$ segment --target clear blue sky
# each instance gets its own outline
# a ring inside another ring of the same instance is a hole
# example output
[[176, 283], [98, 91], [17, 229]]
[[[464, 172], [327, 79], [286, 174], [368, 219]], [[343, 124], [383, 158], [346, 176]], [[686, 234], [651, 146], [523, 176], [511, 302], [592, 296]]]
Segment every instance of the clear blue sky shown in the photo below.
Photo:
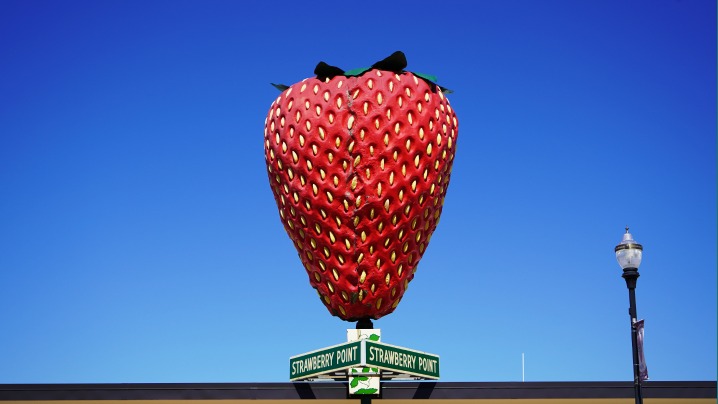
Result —
[[287, 382], [289, 356], [345, 341], [345, 329], [354, 325], [330, 316], [318, 299], [283, 228], [267, 182], [263, 153], [263, 120], [277, 92], [269, 82], [292, 83], [309, 76], [320, 59], [347, 69], [367, 66], [397, 50], [406, 52], [410, 70], [438, 76], [459, 118], [458, 150], [442, 219], [404, 299], [394, 313], [375, 322], [386, 342], [441, 355], [442, 381], [521, 381], [521, 353], [526, 353], [526, 381], [632, 380], [627, 290], [613, 252], [627, 225], [645, 250], [637, 292], [639, 317], [646, 319], [646, 356], [652, 380], [716, 380], [716, 5], [713, 0], [574, 1], [250, 2], [234, 1], [69, 1], [5, 0], [0, 3], [0, 383], [141, 382]]

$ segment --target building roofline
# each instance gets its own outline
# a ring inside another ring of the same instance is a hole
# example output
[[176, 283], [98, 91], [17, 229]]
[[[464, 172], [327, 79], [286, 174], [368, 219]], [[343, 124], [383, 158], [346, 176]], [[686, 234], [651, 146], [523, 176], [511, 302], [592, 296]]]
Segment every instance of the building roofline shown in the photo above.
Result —
[[[280, 400], [303, 399], [342, 399], [347, 397], [347, 384], [343, 382], [298, 382], [294, 383], [123, 383], [101, 384], [0, 384], [0, 401], [102, 400]], [[630, 398], [634, 395], [632, 382], [607, 382], [382, 382], [382, 399], [555, 399], [562, 398], [583, 399]], [[650, 381], [643, 384], [643, 394], [645, 398], [683, 398], [687, 399], [716, 398], [716, 381]]]

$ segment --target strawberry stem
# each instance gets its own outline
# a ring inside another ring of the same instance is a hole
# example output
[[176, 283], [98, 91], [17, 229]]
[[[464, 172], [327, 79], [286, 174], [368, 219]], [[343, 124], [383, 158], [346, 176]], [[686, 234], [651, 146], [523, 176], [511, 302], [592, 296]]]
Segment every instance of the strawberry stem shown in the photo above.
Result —
[[402, 51], [397, 51], [392, 54], [386, 58], [373, 64], [372, 68], [376, 69], [381, 70], [391, 71], [395, 73], [401, 73], [407, 66], [407, 61], [405, 55]]
[[332, 78], [336, 76], [343, 75], [345, 74], [344, 70], [338, 67], [330, 65], [322, 61], [320, 61], [315, 68], [314, 73], [318, 79], [323, 80], [326, 78]]

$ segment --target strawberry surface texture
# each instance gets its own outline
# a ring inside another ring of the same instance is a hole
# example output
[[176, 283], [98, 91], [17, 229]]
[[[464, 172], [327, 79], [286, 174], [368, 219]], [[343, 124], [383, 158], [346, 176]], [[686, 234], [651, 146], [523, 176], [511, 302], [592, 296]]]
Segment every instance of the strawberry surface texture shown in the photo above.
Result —
[[269, 179], [283, 225], [298, 252], [311, 284], [330, 313], [347, 321], [379, 318], [393, 312], [404, 295], [439, 221], [450, 179], [458, 132], [457, 117], [441, 87], [419, 75], [403, 70], [403, 66], [384, 67], [380, 62], [356, 75], [346, 74], [338, 68], [287, 87], [271, 105], [265, 122], [264, 135], [265, 155]]

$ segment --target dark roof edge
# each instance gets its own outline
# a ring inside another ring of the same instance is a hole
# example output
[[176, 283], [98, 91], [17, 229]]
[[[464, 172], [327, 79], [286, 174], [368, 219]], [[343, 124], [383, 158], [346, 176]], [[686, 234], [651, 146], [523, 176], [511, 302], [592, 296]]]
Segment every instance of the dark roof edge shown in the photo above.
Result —
[[[124, 383], [110, 384], [0, 384], [0, 401], [71, 400], [177, 400], [250, 399], [254, 400], [273, 399], [339, 399], [347, 397], [347, 385], [343, 382], [301, 382], [297, 383]], [[510, 399], [567, 398], [633, 398], [633, 382], [383, 382], [382, 387], [382, 399]], [[650, 381], [643, 384], [643, 395], [647, 398], [716, 398], [716, 381]]]

